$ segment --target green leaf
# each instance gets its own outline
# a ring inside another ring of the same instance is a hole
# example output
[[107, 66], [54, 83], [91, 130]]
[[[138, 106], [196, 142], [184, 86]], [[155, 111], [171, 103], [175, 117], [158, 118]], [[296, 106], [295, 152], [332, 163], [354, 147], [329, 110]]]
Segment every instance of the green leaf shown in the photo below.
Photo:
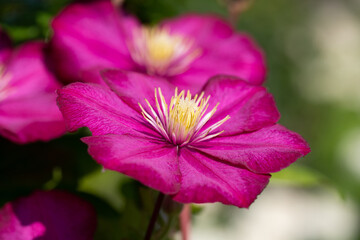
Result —
[[314, 186], [319, 185], [324, 182], [326, 181], [326, 180], [325, 176], [308, 167], [304, 166], [297, 165], [293, 165], [276, 173], [272, 174], [272, 181], [279, 181], [297, 185], [302, 186]]

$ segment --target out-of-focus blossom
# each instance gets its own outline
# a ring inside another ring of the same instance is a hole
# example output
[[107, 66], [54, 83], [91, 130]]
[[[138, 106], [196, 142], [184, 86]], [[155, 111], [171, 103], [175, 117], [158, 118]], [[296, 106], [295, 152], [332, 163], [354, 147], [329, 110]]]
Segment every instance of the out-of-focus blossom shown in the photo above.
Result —
[[65, 128], [61, 114], [56, 105], [56, 95], [55, 90], [61, 87], [52, 74], [46, 69], [43, 51], [45, 45], [40, 42], [30, 42], [25, 44], [14, 50], [10, 47], [10, 41], [4, 33], [0, 33], [0, 135], [18, 143], [26, 143], [41, 140], [45, 141], [59, 136], [65, 132]]
[[104, 68], [115, 68], [140, 72], [165, 78], [178, 86], [197, 92], [210, 77], [217, 74], [235, 75], [254, 84], [262, 84], [265, 78], [266, 71], [264, 59], [261, 51], [249, 36], [235, 32], [227, 22], [215, 16], [203, 15], [187, 15], [165, 21], [155, 26], [143, 26], [133, 17], [124, 14], [113, 6], [110, 1], [97, 1], [93, 2], [72, 4], [63, 10], [52, 22], [54, 33], [51, 43], [51, 55], [56, 70], [60, 77], [69, 81], [100, 82], [99, 71]]
[[172, 196], [174, 200], [184, 203], [200, 203], [217, 201], [242, 207], [248, 207], [267, 184], [271, 173], [282, 169], [310, 151], [305, 141], [297, 134], [277, 124], [279, 115], [272, 97], [263, 87], [251, 85], [235, 77], [215, 77], [209, 80], [199, 93], [193, 96], [189, 92], [179, 91], [169, 82], [161, 78], [151, 77], [136, 73], [129, 73], [113, 70], [109, 70], [102, 73], [106, 82], [111, 89], [96, 84], [74, 83], [58, 91], [58, 103], [69, 130], [74, 131], [80, 127], [88, 127], [94, 136], [82, 139], [89, 147], [89, 152], [95, 160], [106, 168], [126, 174], [155, 189]]
[[38, 191], [27, 197], [21, 198], [15, 201], [5, 204], [0, 211], [0, 239], [5, 240], [32, 240], [36, 239], [49, 240], [59, 239], [74, 240], [88, 240], [92, 239], [96, 228], [96, 216], [93, 207], [85, 201], [71, 194], [65, 192], [52, 190], [48, 192], [42, 191]]

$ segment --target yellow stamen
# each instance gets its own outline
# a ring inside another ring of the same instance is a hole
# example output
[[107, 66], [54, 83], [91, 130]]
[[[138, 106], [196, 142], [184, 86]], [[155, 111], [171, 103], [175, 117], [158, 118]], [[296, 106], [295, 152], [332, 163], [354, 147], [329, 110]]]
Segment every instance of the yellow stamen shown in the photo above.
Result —
[[181, 91], [178, 95], [177, 87], [175, 90], [175, 95], [171, 98], [169, 106], [166, 102], [160, 88], [154, 90], [155, 92], [156, 112], [146, 98], [145, 100], [148, 106], [149, 111], [145, 110], [139, 102], [139, 105], [144, 117], [159, 133], [165, 137], [165, 139], [177, 145], [182, 146], [190, 142], [198, 142], [210, 139], [220, 135], [223, 131], [214, 133], [212, 132], [231, 117], [227, 116], [223, 119], [202, 131], [200, 130], [214, 114], [217, 108], [218, 104], [210, 111], [206, 113], [209, 104], [208, 104], [210, 97], [204, 98], [204, 93], [202, 93], [193, 97], [188, 90], [185, 96], [185, 91]]
[[195, 48], [192, 41], [180, 35], [171, 33], [168, 29], [157, 27], [144, 27], [140, 30], [138, 29], [134, 31], [133, 38], [128, 44], [131, 55], [134, 61], [145, 68], [149, 74], [172, 76], [186, 71], [190, 63], [200, 55], [201, 51], [197, 48]]
[[175, 46], [179, 45], [181, 43], [181, 39], [177, 37], [171, 37], [168, 33], [168, 32], [162, 29], [154, 28], [145, 28], [144, 30], [144, 34], [148, 52], [151, 58], [155, 61], [161, 62], [162, 61], [169, 61], [170, 59], [173, 55], [175, 51]]

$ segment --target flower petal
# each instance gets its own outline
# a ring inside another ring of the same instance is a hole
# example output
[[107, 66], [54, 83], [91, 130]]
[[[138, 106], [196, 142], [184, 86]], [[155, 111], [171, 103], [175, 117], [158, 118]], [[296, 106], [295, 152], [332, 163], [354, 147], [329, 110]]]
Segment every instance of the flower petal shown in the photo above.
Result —
[[219, 74], [235, 75], [251, 83], [259, 85], [264, 82], [266, 74], [266, 68], [264, 56], [260, 49], [249, 36], [240, 33], [236, 33], [226, 21], [215, 16], [203, 15], [184, 15], [184, 16], [167, 21], [161, 25], [169, 29], [174, 33], [179, 34], [193, 40], [202, 53], [200, 57], [195, 60], [189, 67], [188, 71], [174, 77], [173, 84], [188, 88], [193, 91], [199, 90], [209, 77]]
[[87, 81], [81, 78], [82, 72], [90, 68], [108, 68], [115, 67], [123, 69], [134, 69], [134, 64], [129, 53], [126, 42], [132, 29], [136, 28], [139, 24], [135, 18], [123, 15], [112, 5], [111, 1], [93, 1], [89, 2], [71, 4], [66, 8], [53, 20], [52, 25], [54, 32], [50, 45], [51, 57], [53, 58], [54, 66], [59, 76], [70, 81]]
[[154, 94], [155, 88], [161, 88], [162, 93], [167, 101], [168, 104], [175, 91], [175, 86], [174, 86], [164, 79], [133, 72], [129, 72], [117, 70], [105, 70], [102, 74], [105, 81], [114, 92], [127, 104], [136, 111], [141, 112], [138, 103], [141, 103], [146, 108], [145, 99], [155, 106], [155, 99]]
[[53, 93], [44, 93], [24, 98], [8, 100], [0, 102], [0, 134], [18, 143], [26, 143], [39, 140], [43, 141], [47, 141], [60, 136], [65, 132], [65, 125], [60, 112], [56, 104], [56, 95], [54, 91]]
[[254, 132], [242, 134], [234, 136], [218, 137], [206, 142], [200, 143], [193, 146], [198, 150], [221, 161], [224, 161], [239, 166], [245, 167], [251, 171], [258, 173], [269, 173], [278, 171], [286, 167], [302, 156], [304, 156], [310, 152], [310, 148], [302, 137], [298, 134], [289, 130], [282, 126], [278, 125], [264, 128]]
[[5, 66], [5, 77], [10, 80], [3, 90], [6, 93], [4, 98], [0, 100], [0, 134], [17, 143], [25, 143], [39, 140], [46, 141], [59, 136], [65, 132], [65, 128], [61, 114], [56, 104], [56, 97], [55, 90], [61, 86], [47, 68], [43, 51], [44, 47], [44, 43], [40, 42], [30, 42], [21, 46], [13, 52], [7, 59]]
[[95, 135], [130, 133], [137, 134], [136, 131], [145, 132], [157, 135], [157, 134], [141, 124], [144, 120], [142, 116], [130, 108], [120, 100], [118, 96], [107, 87], [95, 84], [73, 83], [59, 90], [58, 91], [58, 105], [64, 117], [67, 127], [69, 131], [75, 131], [81, 127], [88, 127], [94, 136]]
[[235, 167], [214, 160], [198, 152], [184, 148], [180, 151], [179, 164], [180, 170], [182, 177], [181, 187], [179, 192], [172, 198], [175, 200], [184, 203], [196, 203], [219, 202], [234, 205], [240, 207], [248, 207], [256, 199], [257, 195], [261, 193], [269, 181], [270, 175], [262, 175], [253, 173], [245, 169]]
[[151, 139], [135, 137], [128, 135], [104, 135], [106, 136], [87, 137], [82, 139], [89, 147], [89, 153], [96, 161], [107, 169], [114, 170], [125, 174], [137, 180], [150, 187], [158, 190], [166, 194], [175, 194], [179, 189], [181, 176], [179, 171], [176, 147], [168, 145], [163, 142], [158, 142]]
[[47, 68], [45, 58], [44, 51], [45, 44], [41, 42], [28, 42], [16, 49], [9, 58], [6, 65], [6, 74], [8, 74], [11, 79], [9, 85], [10, 88], [14, 89], [7, 99], [13, 99], [21, 97], [27, 97], [46, 92], [49, 93], [54, 93], [56, 89], [61, 87], [61, 85]]
[[206, 95], [210, 95], [209, 108], [211, 110], [218, 102], [219, 104], [217, 110], [204, 128], [208, 127], [229, 115], [230, 119], [225, 122], [219, 129], [225, 131], [222, 136], [238, 134], [243, 132], [247, 132], [256, 130], [266, 126], [270, 126], [276, 123], [280, 116], [275, 104], [273, 97], [268, 93], [264, 87], [250, 85], [243, 81], [234, 77], [224, 76], [216, 76], [208, 81], [208, 82], [203, 89]]
[[13, 202], [7, 203], [0, 211], [0, 239], [5, 240], [22, 240], [45, 239], [89, 240], [93, 238], [96, 227], [96, 215], [92, 206], [83, 200], [71, 194], [61, 191], [54, 190], [48, 192], [42, 191], [38, 191], [27, 197], [19, 199]]

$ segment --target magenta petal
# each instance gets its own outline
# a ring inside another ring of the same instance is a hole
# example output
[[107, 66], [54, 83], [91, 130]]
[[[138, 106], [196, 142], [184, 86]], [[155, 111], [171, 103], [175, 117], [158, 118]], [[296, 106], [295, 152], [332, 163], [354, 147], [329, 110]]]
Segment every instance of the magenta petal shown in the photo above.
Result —
[[176, 147], [150, 139], [137, 137], [126, 135], [104, 135], [106, 136], [87, 137], [82, 139], [89, 147], [89, 153], [96, 161], [107, 169], [118, 171], [138, 180], [149, 187], [156, 189], [166, 194], [175, 194], [179, 189], [179, 185], [181, 177], [178, 166], [178, 160]]
[[175, 85], [179, 85], [183, 87], [187, 86], [191, 91], [199, 90], [209, 77], [219, 74], [234, 75], [239, 77], [251, 83], [259, 85], [264, 82], [266, 74], [265, 60], [261, 50], [254, 42], [251, 38], [244, 34], [236, 33], [227, 22], [215, 16], [199, 15], [184, 15], [184, 16], [164, 22], [163, 26], [169, 29], [174, 33], [180, 34], [193, 40], [202, 53], [201, 56], [194, 61], [186, 72], [174, 77], [173, 82]]
[[229, 23], [222, 19], [214, 15], [187, 14], [179, 17], [164, 21], [161, 25], [162, 26], [168, 29], [173, 33], [180, 34], [183, 36], [190, 37], [194, 39], [202, 46], [210, 46], [215, 47], [219, 41], [223, 41], [232, 37], [235, 33]]
[[39, 140], [46, 141], [59, 136], [65, 132], [65, 128], [61, 114], [56, 104], [56, 97], [55, 90], [61, 86], [47, 69], [45, 65], [45, 61], [43, 51], [44, 43], [38, 42], [30, 42], [21, 46], [13, 52], [8, 58], [5, 65], [5, 77], [10, 80], [3, 90], [6, 94], [0, 101], [0, 134], [18, 143], [25, 143]]
[[252, 131], [275, 124], [278, 120], [280, 116], [275, 104], [273, 97], [268, 93], [264, 87], [250, 85], [234, 77], [218, 76], [209, 80], [203, 89], [206, 95], [211, 95], [209, 109], [213, 108], [215, 104], [219, 103], [217, 110], [208, 123], [207, 127], [219, 121], [228, 115], [230, 116], [230, 119], [225, 122], [219, 129], [226, 131], [220, 136], [232, 135], [244, 132]]
[[240, 207], [249, 207], [249, 206], [263, 190], [269, 181], [270, 175], [255, 174], [245, 169], [239, 168], [215, 161], [198, 152], [189, 150], [185, 148], [181, 150], [179, 160], [179, 165], [182, 178], [180, 191], [174, 196], [174, 200], [184, 203], [196, 203], [219, 202], [234, 205]]
[[58, 90], [58, 105], [63, 115], [69, 131], [75, 131], [81, 127], [88, 127], [94, 136], [95, 135], [130, 133], [137, 134], [134, 130], [148, 132], [149, 130], [141, 125], [138, 120], [143, 121], [143, 117], [123, 103], [116, 94], [106, 87], [100, 85], [80, 83], [74, 83]]
[[96, 217], [94, 209], [90, 204], [79, 198], [66, 192], [58, 191], [51, 191], [47, 192], [41, 191], [37, 191], [28, 197], [19, 199], [13, 202], [7, 203], [0, 211], [0, 239], [5, 240], [25, 240], [42, 239], [51, 240], [55, 239], [78, 240], [88, 240], [93, 239], [96, 226]]
[[51, 55], [54, 61], [54, 66], [58, 73], [61, 77], [71, 81], [81, 81], [81, 73], [87, 69], [98, 68], [109, 68], [114, 67], [124, 69], [133, 69], [135, 66], [129, 53], [126, 42], [132, 29], [137, 28], [139, 24], [134, 18], [122, 15], [112, 4], [111, 1], [94, 1], [92, 2], [78, 3], [70, 5], [66, 8], [53, 20], [52, 25], [54, 33], [50, 46]]
[[113, 91], [115, 91], [120, 98], [131, 107], [137, 111], [141, 113], [138, 103], [141, 103], [146, 108], [145, 99], [147, 99], [151, 104], [155, 103], [155, 96], [154, 94], [155, 88], [160, 88], [164, 96], [168, 103], [175, 92], [175, 87], [167, 81], [161, 78], [153, 77], [139, 73], [122, 71], [116, 70], [105, 70], [102, 74], [105, 81]]
[[82, 79], [83, 79], [83, 82], [90, 83], [94, 83], [106, 86], [108, 85], [105, 83], [101, 74], [104, 69], [103, 67], [93, 67], [95, 68], [90, 68], [81, 72], [80, 74]]
[[65, 132], [65, 125], [61, 113], [56, 104], [56, 93], [44, 93], [29, 97], [9, 100], [0, 101], [0, 134], [18, 143], [25, 143], [39, 140], [46, 141], [50, 140], [61, 135]]
[[289, 130], [282, 126], [278, 125], [264, 128], [254, 132], [242, 134], [234, 136], [218, 137], [206, 142], [200, 143], [193, 146], [201, 151], [222, 161], [225, 161], [240, 166], [245, 167], [254, 172], [259, 173], [267, 173], [279, 171], [292, 163], [300, 157], [304, 156], [310, 152], [310, 148], [302, 137], [298, 134]]
[[8, 60], [6, 66], [6, 70], [11, 79], [9, 84], [14, 90], [7, 99], [12, 99], [31, 96], [45, 92], [50, 93], [54, 93], [56, 89], [61, 87], [51, 72], [47, 69], [45, 61], [44, 51], [45, 44], [41, 42], [28, 42], [14, 51]]

